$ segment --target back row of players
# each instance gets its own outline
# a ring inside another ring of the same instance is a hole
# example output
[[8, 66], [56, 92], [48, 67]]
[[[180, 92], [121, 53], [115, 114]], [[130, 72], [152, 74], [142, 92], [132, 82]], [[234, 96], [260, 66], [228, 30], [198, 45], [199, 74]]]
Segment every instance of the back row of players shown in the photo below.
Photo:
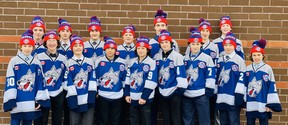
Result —
[[[154, 26], [156, 33], [155, 37], [151, 39], [144, 36], [138, 37], [135, 45], [135, 29], [133, 25], [129, 25], [123, 29], [122, 35], [124, 43], [117, 46], [112, 38], [105, 36], [104, 42], [100, 40], [101, 28], [101, 22], [94, 16], [90, 18], [88, 29], [91, 39], [85, 43], [78, 35], [72, 35], [72, 27], [66, 20], [59, 18], [58, 34], [54, 31], [50, 31], [44, 34], [46, 28], [41, 17], [37, 16], [32, 20], [30, 29], [22, 35], [20, 42], [20, 50], [17, 55], [10, 60], [7, 70], [6, 84], [4, 96], [4, 111], [11, 111], [11, 124], [32, 124], [33, 119], [35, 124], [47, 124], [50, 108], [52, 109], [52, 124], [58, 125], [62, 123], [62, 110], [64, 110], [64, 124], [77, 125], [92, 125], [93, 121], [96, 96], [99, 110], [97, 124], [104, 125], [109, 124], [116, 125], [121, 123], [121, 110], [123, 97], [129, 105], [131, 125], [141, 124], [146, 125], [155, 124], [157, 104], [161, 105], [163, 116], [163, 125], [178, 125], [182, 123], [189, 125], [195, 122], [194, 115], [198, 114], [199, 124], [204, 125], [210, 125], [210, 113], [216, 116], [213, 120], [215, 124], [219, 124], [218, 110], [220, 114], [220, 123], [224, 125], [229, 124], [240, 125], [240, 108], [246, 108], [247, 125], [254, 124], [257, 117], [263, 125], [268, 124], [268, 120], [271, 116], [271, 111], [282, 111], [275, 85], [274, 75], [271, 67], [263, 62], [266, 40], [262, 39], [254, 42], [250, 52], [252, 64], [245, 67], [244, 54], [241, 42], [231, 31], [232, 25], [229, 16], [223, 16], [220, 20], [220, 28], [222, 35], [210, 43], [209, 37], [212, 32], [210, 23], [203, 19], [199, 19], [199, 29], [191, 28], [191, 34], [187, 41], [188, 46], [184, 57], [179, 52], [178, 44], [167, 30], [167, 14], [159, 9], [155, 15]], [[159, 103], [153, 103], [155, 94]], [[217, 109], [210, 111], [210, 106]]]

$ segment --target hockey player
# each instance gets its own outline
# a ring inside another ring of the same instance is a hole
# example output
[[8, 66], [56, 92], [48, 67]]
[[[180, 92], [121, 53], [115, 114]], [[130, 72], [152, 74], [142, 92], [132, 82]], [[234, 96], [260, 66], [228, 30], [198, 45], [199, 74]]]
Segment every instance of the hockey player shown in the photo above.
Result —
[[151, 103], [153, 100], [155, 92], [155, 89], [157, 85], [157, 75], [156, 62], [148, 55], [149, 53], [150, 48], [151, 48], [149, 44], [149, 38], [145, 37], [146, 36], [141, 36], [141, 37], [137, 39], [136, 48], [137, 58], [131, 60], [131, 62], [128, 70], [127, 73], [125, 84], [125, 94], [124, 92], [126, 102], [131, 104], [130, 105], [130, 117], [131, 125], [140, 125], [140, 120], [142, 117], [142, 125], [151, 125]]
[[[46, 49], [47, 47], [47, 51], [39, 54], [37, 56], [40, 61], [42, 65], [45, 83], [47, 85], [45, 85], [49, 92], [51, 102], [52, 118], [52, 125], [58, 125], [62, 124], [63, 108], [64, 99], [63, 88], [62, 84], [64, 83], [64, 76], [66, 69], [66, 64], [67, 60], [65, 56], [57, 52], [57, 48], [61, 47], [60, 46], [59, 37], [55, 31], [50, 31], [45, 34], [44, 38], [44, 42], [43, 44]], [[35, 124], [43, 125], [47, 125], [48, 124], [48, 120], [49, 114], [50, 109], [42, 109], [43, 116], [35, 121]]]
[[266, 45], [266, 41], [265, 39], [261, 39], [258, 41], [253, 42], [252, 48], [250, 52], [250, 59], [253, 63], [247, 67], [246, 75], [247, 79], [245, 84], [247, 88], [246, 93], [246, 109], [247, 125], [255, 125], [255, 123], [256, 119], [260, 119], [259, 120], [260, 125], [268, 125], [268, 121], [272, 116], [272, 111], [279, 112], [283, 111], [282, 110], [282, 109], [276, 87], [274, 75], [271, 67], [263, 61], [265, 52], [264, 49]]
[[35, 44], [33, 37], [29, 32], [25, 32], [22, 36], [20, 42], [20, 50], [17, 56], [13, 57], [8, 64], [6, 77], [5, 90], [3, 100], [3, 110], [6, 112], [11, 110], [11, 120], [10, 125], [20, 125], [21, 123], [24, 125], [32, 125], [32, 120], [39, 118], [42, 114], [40, 108], [41, 107], [49, 108], [50, 106], [49, 94], [47, 89], [45, 89], [43, 81], [42, 68], [39, 60], [33, 57], [31, 54], [34, 48]]
[[157, 68], [159, 72], [158, 84], [160, 96], [160, 104], [162, 108], [163, 116], [163, 124], [168, 125], [180, 125], [181, 123], [181, 97], [185, 91], [188, 85], [185, 72], [185, 68], [183, 60], [183, 56], [179, 53], [172, 49], [172, 39], [169, 32], [165, 30], [162, 30], [158, 40], [161, 48], [164, 51], [161, 53], [159, 53], [155, 56]]
[[[232, 31], [232, 23], [229, 16], [222, 16], [220, 20], [220, 24], [219, 24], [221, 32], [221, 36], [217, 38], [212, 41], [214, 43], [218, 46], [219, 52], [219, 57], [224, 56], [225, 54], [225, 53], [224, 49], [222, 45], [223, 41], [225, 38], [227, 33]], [[242, 58], [244, 59], [244, 53], [242, 43], [239, 39], [236, 39], [236, 46], [235, 50], [236, 54], [237, 54]]]
[[67, 83], [67, 89], [68, 91], [66, 99], [67, 98], [68, 105], [71, 111], [70, 112], [70, 125], [92, 125], [93, 123], [93, 119], [95, 103], [97, 87], [95, 73], [94, 75], [93, 61], [90, 59], [83, 56], [84, 42], [83, 44], [82, 38], [77, 36], [78, 35], [73, 35], [71, 38], [71, 48], [73, 52], [74, 56], [70, 59], [68, 60], [67, 65], [68, 69], [66, 79], [68, 80]]
[[67, 59], [70, 59], [73, 55], [73, 53], [70, 46], [70, 37], [72, 33], [72, 29], [71, 25], [67, 22], [67, 20], [60, 18], [58, 20], [59, 25], [58, 26], [58, 34], [59, 32], [61, 46], [59, 47], [57, 51], [61, 54], [67, 57]]
[[104, 46], [105, 56], [100, 57], [95, 63], [98, 88], [99, 102], [100, 114], [99, 125], [106, 125], [110, 123], [112, 124], [110, 125], [120, 125], [120, 116], [122, 107], [123, 99], [124, 91], [123, 93], [123, 88], [125, 84], [126, 72], [127, 74], [125, 67], [125, 60], [116, 55], [117, 47], [115, 41], [111, 38], [107, 36], [103, 38], [105, 42]]
[[214, 62], [210, 56], [204, 53], [204, 52], [201, 48], [203, 44], [203, 40], [198, 29], [192, 27], [190, 30], [191, 31], [191, 35], [188, 40], [188, 44], [191, 49], [190, 53], [185, 56], [184, 61], [186, 71], [186, 75], [188, 83], [188, 87], [184, 94], [182, 101], [182, 107], [183, 119], [184, 125], [189, 125], [194, 124], [194, 115], [198, 113], [199, 123], [201, 125], [210, 125], [210, 121], [209, 116], [210, 118], [209, 103], [209, 98], [214, 95], [215, 81], [215, 75], [216, 71]]
[[35, 42], [35, 48], [33, 52], [32, 53], [33, 57], [35, 54], [39, 54], [46, 51], [46, 49], [43, 45], [43, 39], [42, 41], [46, 28], [44, 22], [40, 16], [35, 16], [31, 22], [30, 27], [30, 29], [33, 33], [33, 38]]
[[95, 16], [93, 16], [90, 18], [90, 22], [88, 26], [88, 31], [90, 35], [90, 40], [85, 42], [84, 45], [84, 56], [88, 58], [90, 58], [95, 62], [97, 57], [101, 56], [105, 53], [103, 53], [104, 42], [100, 40], [100, 36], [102, 31], [101, 24], [100, 20]]
[[224, 48], [225, 54], [225, 55], [219, 58], [217, 66], [217, 82], [218, 90], [216, 104], [216, 109], [218, 109], [220, 113], [220, 123], [224, 125], [240, 125], [240, 110], [243, 104], [244, 100], [245, 89], [244, 82], [244, 75], [246, 67], [243, 58], [240, 57], [235, 51], [237, 45], [236, 43], [236, 39], [233, 33], [229, 32], [226, 37], [223, 41], [222, 44]]
[[127, 26], [123, 29], [122, 34], [123, 41], [124, 41], [122, 45], [118, 45], [117, 50], [119, 53], [119, 57], [123, 59], [125, 59], [126, 63], [126, 66], [129, 66], [129, 62], [130, 63], [132, 59], [136, 57], [135, 50], [135, 46], [134, 42], [135, 36], [136, 35], [135, 32], [135, 27], [133, 25], [129, 25]]
[[[154, 24], [154, 28], [156, 32], [156, 34], [153, 39], [152, 37], [149, 42], [149, 43], [151, 46], [152, 47], [150, 51], [150, 55], [153, 59], [154, 57], [157, 53], [162, 53], [162, 49], [161, 51], [158, 41], [159, 36], [161, 31], [163, 30], [167, 30], [168, 26], [168, 22], [166, 18], [167, 16], [167, 15], [163, 10], [159, 9], [155, 15]], [[176, 51], [176, 52], [180, 52], [179, 51], [178, 43], [174, 40], [172, 38], [172, 49]]]

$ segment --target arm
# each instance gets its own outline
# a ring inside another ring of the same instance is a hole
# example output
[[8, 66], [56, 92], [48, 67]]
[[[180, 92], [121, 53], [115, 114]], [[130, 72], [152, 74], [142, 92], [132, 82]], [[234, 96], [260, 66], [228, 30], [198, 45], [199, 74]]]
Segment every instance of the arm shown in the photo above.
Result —
[[237, 82], [234, 94], [235, 96], [235, 106], [243, 106], [244, 101], [244, 97], [246, 90], [244, 83], [245, 79], [246, 78], [244, 73], [246, 72], [246, 68], [244, 60], [240, 60], [242, 61], [239, 64], [239, 73], [238, 82]]
[[281, 112], [282, 110], [282, 109], [279, 98], [276, 87], [274, 76], [274, 74], [271, 68], [270, 67], [268, 74], [269, 76], [269, 80], [266, 82], [269, 82], [269, 88], [268, 92], [267, 101], [266, 107], [267, 107], [276, 112]]
[[[50, 98], [49, 93], [45, 85], [46, 85], [45, 81], [43, 77], [42, 68], [40, 64], [40, 61], [35, 72], [36, 75], [35, 84], [37, 88], [37, 92], [36, 94], [35, 101], [41, 105], [43, 107], [50, 108], [51, 106], [50, 102]], [[41, 72], [38, 71], [40, 70]]]
[[12, 58], [9, 63], [7, 69], [6, 75], [5, 90], [3, 100], [3, 109], [5, 112], [10, 111], [15, 107], [17, 106], [16, 104], [17, 88], [17, 87], [15, 79], [14, 68], [13, 70], [14, 66], [14, 63], [13, 58]]
[[213, 61], [212, 58], [209, 58], [207, 62], [206, 75], [205, 73], [206, 77], [205, 90], [205, 95], [209, 97], [212, 97], [214, 95], [215, 83], [216, 80], [215, 79], [216, 69]]

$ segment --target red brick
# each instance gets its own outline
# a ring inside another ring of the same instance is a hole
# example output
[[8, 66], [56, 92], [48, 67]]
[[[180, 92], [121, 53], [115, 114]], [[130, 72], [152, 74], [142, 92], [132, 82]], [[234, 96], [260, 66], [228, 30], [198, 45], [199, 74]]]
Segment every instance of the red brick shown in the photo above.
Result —
[[112, 3], [116, 3], [123, 4], [127, 4], [128, 2], [128, 0], [110, 0], [107, 2]]
[[273, 20], [275, 21], [262, 21], [262, 25], [260, 26], [265, 27], [281, 27], [281, 21], [277, 21]]
[[248, 33], [268, 33], [268, 28], [248, 28]]
[[207, 13], [188, 13], [188, 18], [194, 18], [198, 19], [203, 18], [207, 19]]
[[46, 10], [46, 15], [52, 15], [61, 16], [65, 16], [66, 14], [65, 10]]
[[104, 24], [119, 24], [120, 20], [119, 22], [119, 18], [101, 18], [101, 22]]
[[259, 35], [253, 34], [240, 34], [239, 40], [240, 39], [247, 40], [251, 40], [260, 39], [260, 35], [258, 34]]
[[249, 19], [258, 20], [268, 20], [269, 19], [269, 15], [267, 14], [249, 14]]
[[283, 27], [284, 28], [269, 28], [269, 33], [273, 34], [277, 33], [275, 34], [279, 34], [283, 33], [288, 32], [288, 29]]
[[24, 28], [24, 23], [14, 23], [10, 22], [12, 23], [8, 22], [10, 23], [6, 22], [8, 23], [4, 23], [4, 28]]
[[230, 0], [229, 3], [231, 5], [249, 5], [249, 1], [251, 0]]
[[177, 13], [169, 12], [168, 15], [169, 20], [171, 18], [178, 18], [176, 19], [183, 18], [187, 18], [188, 14], [187, 16], [187, 13]]
[[129, 4], [140, 4], [138, 5], [142, 4], [140, 5], [144, 4], [148, 4], [148, 0], [129, 0]]
[[189, 4], [192, 5], [208, 5], [208, 0], [189, 0]]
[[101, 4], [100, 7], [101, 10], [120, 10], [120, 5], [114, 5], [108, 4], [110, 5], [106, 4]]
[[192, 25], [196, 25], [198, 22], [198, 20], [185, 19], [181, 19], [180, 21], [180, 25], [188, 25], [188, 26]]
[[228, 5], [229, 1], [230, 0], [209, 0], [209, 5], [224, 5], [222, 6]]
[[80, 8], [78, 2], [77, 4], [65, 3], [59, 3], [59, 9], [69, 9], [78, 10]]
[[263, 13], [283, 13], [283, 8], [279, 7], [263, 7]]
[[127, 12], [108, 12], [108, 17], [126, 17], [127, 16]]
[[181, 22], [177, 19], [169, 19], [168, 21], [169, 27], [173, 25], [176, 25], [177, 28], [178, 26], [180, 23]]
[[273, 20], [288, 20], [288, 14], [270, 14], [270, 19]]
[[177, 11], [180, 11], [181, 7], [182, 6], [178, 6], [168, 5], [169, 6], [164, 5], [163, 7], [162, 5], [162, 8], [165, 12], [170, 11], [175, 11], [173, 12]]
[[84, 10], [80, 11], [82, 10], [74, 10], [76, 11], [72, 10], [68, 10], [67, 12], [67, 16], [87, 16], [87, 11], [82, 11]]
[[216, 7], [206, 6], [202, 6], [202, 11], [205, 12], [221, 12], [221, 7]]
[[181, 6], [181, 11], [195, 12], [200, 12], [201, 11], [201, 7], [199, 6], [194, 6], [190, 5], [192, 6]]
[[271, 3], [272, 6], [288, 6], [288, 1], [282, 0], [272, 0]]
[[17, 2], [2, 2], [4, 1], [0, 2], [0, 4], [1, 2], [0, 7], [5, 7], [6, 9], [6, 7], [10, 8], [11, 7], [16, 8], [17, 6]]
[[[156, 15], [157, 10], [161, 8], [160, 5], [141, 5], [141, 10], [144, 11], [153, 11]], [[165, 11], [165, 10], [164, 9], [164, 11]]]
[[99, 4], [89, 3], [85, 4], [87, 3], [81, 3], [80, 5], [80, 9], [83, 10], [99, 10], [100, 9]]
[[3, 16], [1, 14], [0, 18], [0, 21], [15, 21], [16, 20], [16, 16]]
[[4, 14], [20, 14], [20, 15], [24, 14], [24, 9], [20, 9], [12, 8], [14, 9], [8, 8], [4, 8]]
[[147, 3], [150, 4], [168, 4], [168, 0], [151, 0]]
[[[140, 23], [139, 19], [120, 19], [120, 24], [140, 24], [139, 21]], [[136, 27], [136, 29], [137, 29], [137, 28]]]
[[121, 10], [135, 11], [139, 11], [140, 9], [140, 5], [121, 5]]
[[107, 15], [107, 12], [105, 11], [89, 11], [88, 10], [87, 15], [89, 18], [89, 20], [91, 16], [104, 17], [108, 16]]
[[238, 33], [248, 33], [247, 30], [249, 28], [237, 27], [233, 27], [233, 32]]
[[281, 36], [278, 34], [270, 35], [272, 34], [266, 35], [267, 34], [263, 35], [265, 34], [261, 35], [261, 38], [264, 38], [270, 40], [280, 40]]
[[48, 9], [46, 8], [53, 9], [58, 9], [59, 7], [58, 3], [52, 3], [46, 2], [48, 3], [39, 3], [39, 8], [43, 8]]
[[222, 7], [222, 12], [230, 12], [228, 13], [237, 12], [241, 12], [242, 10], [242, 8], [240, 7]]
[[262, 7], [243, 7], [243, 12], [253, 13], [254, 12], [262, 12]]
[[250, 6], [268, 6], [269, 5], [269, 1], [271, 0], [253, 0], [251, 1], [250, 2]]
[[25, 9], [24, 14], [27, 15], [45, 15], [45, 10], [41, 9]]
[[237, 19], [248, 19], [248, 14], [244, 14], [232, 13], [234, 14], [229, 14], [229, 15], [232, 20]]
[[187, 5], [188, 4], [188, 0], [169, 0], [169, 4], [178, 4]]
[[260, 26], [261, 22], [260, 24], [260, 21], [241, 21], [241, 26]]
[[128, 12], [128, 17], [136, 18], [137, 17], [143, 17], [141, 18], [146, 17], [147, 17], [147, 13], [145, 12]]
[[1, 29], [0, 32], [1, 35], [15, 35], [16, 34], [16, 30], [14, 29]]

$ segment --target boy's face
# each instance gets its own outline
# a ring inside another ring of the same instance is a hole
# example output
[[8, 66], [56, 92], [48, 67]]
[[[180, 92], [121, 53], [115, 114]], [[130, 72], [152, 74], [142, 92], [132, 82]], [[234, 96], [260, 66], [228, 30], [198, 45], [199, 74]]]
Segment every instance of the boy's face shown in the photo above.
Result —
[[46, 45], [48, 49], [48, 50], [53, 51], [55, 51], [57, 48], [57, 44], [58, 44], [56, 39], [49, 39], [46, 41]]
[[155, 30], [157, 35], [159, 35], [162, 29], [163, 30], [167, 30], [167, 25], [165, 23], [161, 22], [160, 23], [156, 23], [154, 27]]
[[89, 34], [90, 34], [90, 36], [93, 40], [97, 40], [100, 36], [100, 32], [96, 30], [91, 30]]
[[128, 44], [129, 45], [133, 43], [134, 37], [132, 33], [126, 33], [121, 37], [123, 37], [124, 43]]
[[138, 48], [137, 46], [137, 52], [138, 56], [143, 58], [147, 56], [147, 50], [148, 52], [147, 48], [139, 46]]
[[31, 55], [32, 52], [34, 48], [33, 46], [28, 44], [25, 44], [21, 46], [21, 50], [24, 55], [27, 56]]
[[255, 52], [253, 53], [252, 54], [252, 58], [254, 63], [258, 64], [259, 63], [263, 60], [263, 54], [260, 52]]
[[33, 30], [33, 34], [34, 40], [38, 41], [41, 40], [44, 34], [44, 31], [42, 27], [34, 27]]
[[114, 57], [115, 55], [116, 49], [112, 48], [107, 48], [105, 51], [107, 57]]
[[59, 33], [61, 41], [62, 40], [66, 40], [64, 41], [68, 40], [69, 40], [69, 39], [71, 35], [71, 34], [70, 30], [61, 30]]
[[165, 52], [169, 51], [170, 49], [171, 51], [171, 45], [170, 41], [166, 40], [160, 42], [160, 46], [163, 50]]
[[199, 42], [191, 42], [189, 45], [191, 49], [192, 54], [196, 54], [200, 51], [202, 44]]
[[73, 54], [76, 55], [82, 55], [83, 49], [83, 48], [82, 44], [75, 44], [73, 47]]
[[200, 34], [201, 32], [201, 37], [202, 37], [204, 44], [208, 39], [209, 41], [210, 31], [208, 29], [205, 29], [201, 30]]
[[225, 24], [223, 24], [220, 29], [223, 35], [224, 34], [225, 35], [233, 29], [229, 26], [231, 25]]
[[226, 54], [231, 54], [234, 50], [235, 52], [235, 49], [233, 45], [228, 43], [224, 45], [224, 50]]

